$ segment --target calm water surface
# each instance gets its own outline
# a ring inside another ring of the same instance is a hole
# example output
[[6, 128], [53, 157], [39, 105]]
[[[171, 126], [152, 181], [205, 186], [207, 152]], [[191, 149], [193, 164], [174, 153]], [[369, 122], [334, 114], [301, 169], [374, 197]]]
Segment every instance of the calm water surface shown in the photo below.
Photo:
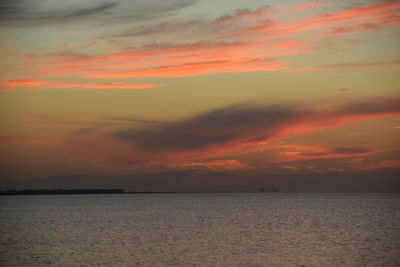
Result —
[[400, 195], [386, 194], [148, 194], [144, 195], [123, 194], [115, 195], [0, 196], [0, 266], [152, 266], [244, 266], [400, 266]]

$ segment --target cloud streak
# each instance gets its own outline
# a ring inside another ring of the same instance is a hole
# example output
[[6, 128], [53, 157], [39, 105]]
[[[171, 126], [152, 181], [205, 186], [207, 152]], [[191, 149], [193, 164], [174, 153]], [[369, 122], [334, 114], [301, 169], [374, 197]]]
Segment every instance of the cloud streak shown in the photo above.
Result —
[[174, 43], [162, 43], [128, 48], [119, 52], [93, 55], [73, 53], [43, 54], [30, 54], [25, 59], [29, 61], [36, 61], [38, 68], [42, 70], [40, 75], [45, 77], [60, 76], [70, 76], [103, 79], [136, 78], [147, 77], [184, 77], [196, 75], [241, 72], [266, 71], [274, 71], [286, 68], [286, 64], [273, 57], [278, 55], [295, 54], [306, 52], [303, 47], [292, 47], [297, 41], [276, 44], [268, 48], [268, 52], [263, 51], [266, 47], [244, 42], [199, 42], [178, 44]]
[[159, 84], [146, 83], [140, 84], [131, 84], [114, 82], [108, 83], [86, 83], [54, 81], [38, 80], [29, 80], [25, 79], [23, 80], [8, 80], [1, 83], [0, 84], [4, 87], [3, 91], [11, 92], [25, 89], [40, 90], [62, 89], [77, 90], [97, 90], [110, 89], [131, 90], [153, 88], [163, 86]]

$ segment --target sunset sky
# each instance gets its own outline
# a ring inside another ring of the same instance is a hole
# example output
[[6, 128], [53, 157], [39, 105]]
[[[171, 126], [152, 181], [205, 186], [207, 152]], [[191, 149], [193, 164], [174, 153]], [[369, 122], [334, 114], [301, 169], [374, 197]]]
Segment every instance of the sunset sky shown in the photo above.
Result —
[[0, 166], [1, 174], [0, 189], [38, 187], [120, 187], [131, 190], [186, 191], [257, 191], [260, 187], [307, 190], [361, 190], [369, 186], [400, 191], [399, 167], [400, 93], [400, 1], [366, 0], [355, 1], [347, 0], [314, 1], [294, 0], [271, 1], [253, 0], [111, 0], [107, 1], [15, 0], [0, 0]]

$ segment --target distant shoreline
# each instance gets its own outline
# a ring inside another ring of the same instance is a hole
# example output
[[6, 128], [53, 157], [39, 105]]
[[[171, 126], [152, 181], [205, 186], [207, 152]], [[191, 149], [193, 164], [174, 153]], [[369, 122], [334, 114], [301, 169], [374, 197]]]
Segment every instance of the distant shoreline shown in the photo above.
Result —
[[16, 190], [10, 189], [12, 190], [4, 190], [0, 191], [0, 195], [48, 195], [69, 194], [116, 194], [127, 193], [122, 189], [34, 189]]

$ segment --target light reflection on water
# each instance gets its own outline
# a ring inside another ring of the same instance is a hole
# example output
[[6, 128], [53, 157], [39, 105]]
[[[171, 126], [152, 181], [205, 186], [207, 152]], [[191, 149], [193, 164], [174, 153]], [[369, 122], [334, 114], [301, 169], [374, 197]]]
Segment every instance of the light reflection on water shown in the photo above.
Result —
[[95, 195], [17, 196], [0, 196], [0, 266], [54, 265], [59, 266], [244, 266], [400, 266], [400, 195], [387, 194], [273, 194], [151, 194]]

